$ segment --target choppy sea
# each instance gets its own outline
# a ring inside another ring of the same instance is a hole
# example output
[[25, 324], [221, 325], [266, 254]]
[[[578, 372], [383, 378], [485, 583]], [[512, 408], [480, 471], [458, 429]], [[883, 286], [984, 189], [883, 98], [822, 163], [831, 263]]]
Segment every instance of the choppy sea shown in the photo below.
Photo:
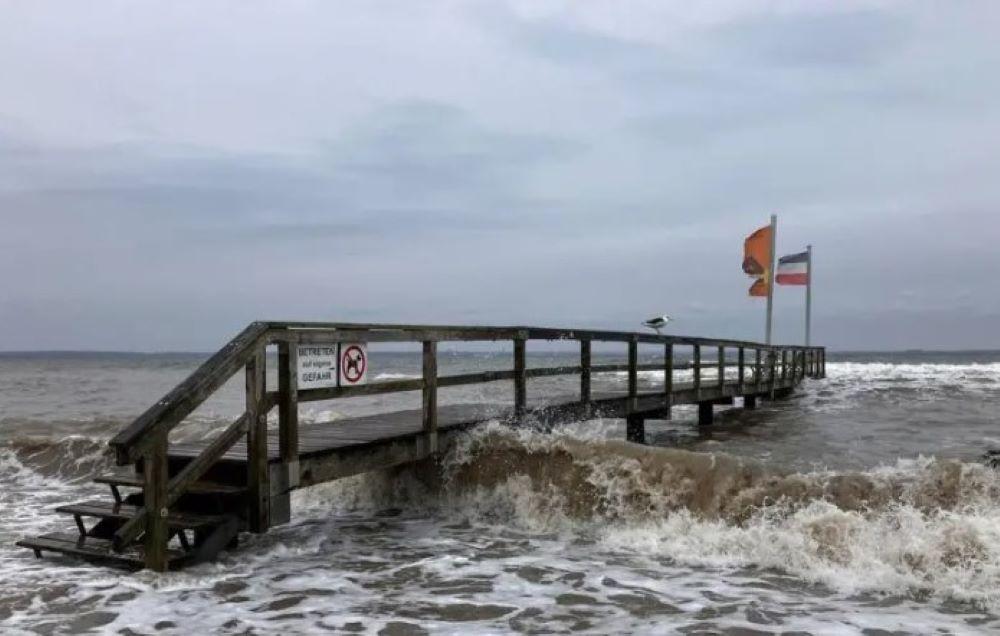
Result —
[[[503, 633], [966, 634], [1000, 632], [1000, 474], [980, 461], [987, 448], [1000, 448], [1000, 352], [830, 355], [826, 380], [807, 380], [790, 399], [763, 403], [757, 411], [727, 410], [710, 432], [697, 431], [693, 410], [678, 407], [674, 420], [648, 423], [649, 446], [626, 444], [622, 420], [561, 422], [550, 434], [496, 423], [462, 434], [436, 462], [342, 480], [295, 493], [292, 522], [260, 536], [246, 535], [238, 549], [215, 562], [172, 574], [126, 573], [59, 558], [38, 559], [13, 543], [22, 536], [74, 527], [51, 509], [59, 504], [108, 494], [88, 478], [112, 466], [105, 445], [111, 436], [193, 370], [205, 354], [0, 354], [0, 634], [229, 634], [499, 634]], [[337, 418], [417, 406], [417, 395], [390, 395], [302, 405], [302, 418], [335, 426]], [[211, 436], [243, 410], [238, 378], [176, 430], [175, 440]], [[441, 373], [510, 368], [508, 352], [444, 354]], [[372, 352], [372, 380], [418, 375], [420, 358], [408, 353]], [[503, 382], [441, 391], [440, 403], [508, 401], [511, 385]], [[576, 377], [528, 381], [533, 396], [564, 395], [577, 387]], [[571, 354], [530, 355], [531, 365], [573, 364]], [[625, 375], [607, 373], [594, 380], [607, 388], [624, 387]], [[661, 373], [642, 373], [643, 389], [663, 383]]]

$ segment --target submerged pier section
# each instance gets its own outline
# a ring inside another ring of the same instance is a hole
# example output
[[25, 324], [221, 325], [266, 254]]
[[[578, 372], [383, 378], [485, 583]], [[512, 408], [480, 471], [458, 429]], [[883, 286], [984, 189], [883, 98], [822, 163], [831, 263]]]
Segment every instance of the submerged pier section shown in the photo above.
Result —
[[[250, 325], [110, 442], [118, 465], [132, 469], [95, 478], [110, 489], [109, 499], [74, 503], [56, 509], [74, 518], [76, 530], [23, 539], [17, 544], [35, 551], [59, 553], [119, 566], [162, 571], [212, 559], [223, 549], [235, 547], [240, 532], [261, 533], [290, 519], [290, 493], [296, 489], [368, 471], [420, 460], [438, 452], [446, 434], [499, 418], [514, 423], [588, 417], [624, 418], [628, 440], [644, 444], [646, 419], [669, 419], [673, 405], [698, 404], [698, 425], [711, 425], [714, 407], [742, 399], [745, 408], [754, 408], [758, 400], [787, 396], [804, 377], [825, 377], [824, 347], [776, 346], [750, 342], [624, 332], [522, 327], [479, 327], [377, 324], [256, 322]], [[215, 437], [198, 443], [171, 444], [168, 434], [240, 370], [246, 374], [246, 411]], [[421, 392], [421, 408], [316, 424], [299, 424], [299, 403], [406, 391]], [[438, 375], [438, 342], [510, 341], [513, 349], [512, 369], [445, 376]], [[422, 348], [422, 376], [414, 379], [368, 382], [368, 343], [419, 343]], [[439, 388], [500, 381], [513, 383], [513, 403], [438, 406]], [[529, 369], [525, 352], [530, 341], [576, 341], [579, 347], [579, 365]], [[578, 374], [579, 392], [542, 402], [529, 396], [529, 378]], [[593, 343], [613, 343], [627, 350], [627, 364], [592, 364]], [[591, 391], [594, 374], [626, 372], [625, 390], [612, 393]], [[638, 373], [659, 370], [665, 375], [661, 391], [640, 392]], [[267, 348], [278, 349], [278, 387], [266, 387], [265, 365]], [[639, 347], [655, 347], [657, 362], [640, 364]], [[278, 409], [277, 429], [268, 430], [268, 413]], [[690, 379], [674, 381], [680, 371], [690, 371]]]

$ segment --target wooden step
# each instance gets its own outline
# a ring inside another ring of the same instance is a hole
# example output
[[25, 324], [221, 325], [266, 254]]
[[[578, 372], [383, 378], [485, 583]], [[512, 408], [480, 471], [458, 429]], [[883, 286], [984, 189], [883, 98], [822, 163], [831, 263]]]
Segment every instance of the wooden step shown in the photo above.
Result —
[[[198, 481], [191, 485], [186, 492], [190, 494], [208, 495], [212, 494], [229, 495], [244, 495], [247, 491], [247, 487], [207, 481]], [[143, 488], [143, 479], [141, 475], [133, 474], [118, 474], [112, 473], [97, 477], [92, 481], [96, 483], [133, 488]]]
[[[139, 507], [131, 505], [95, 500], [57, 507], [56, 512], [73, 515], [79, 517], [95, 517], [105, 519], [113, 519], [125, 521], [138, 515]], [[173, 529], [194, 529], [218, 526], [228, 522], [231, 517], [224, 515], [209, 515], [179, 512], [171, 512], [167, 517], [167, 524]]]
[[[143, 569], [144, 565], [144, 551], [141, 545], [131, 546], [121, 554], [112, 551], [110, 541], [96, 538], [64, 533], [53, 533], [35, 537], [22, 539], [15, 545], [34, 550], [36, 557], [41, 557], [43, 552], [51, 552], [69, 555], [92, 562], [133, 570]], [[179, 550], [167, 549], [168, 562], [179, 564], [184, 562], [186, 555]]]

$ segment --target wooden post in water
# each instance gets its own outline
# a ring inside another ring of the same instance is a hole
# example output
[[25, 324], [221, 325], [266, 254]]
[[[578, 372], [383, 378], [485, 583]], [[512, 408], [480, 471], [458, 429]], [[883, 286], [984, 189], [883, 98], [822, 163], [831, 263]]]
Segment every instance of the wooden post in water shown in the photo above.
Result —
[[143, 457], [144, 479], [143, 497], [147, 516], [146, 520], [144, 540], [145, 556], [145, 566], [153, 571], [162, 572], [167, 570], [167, 544], [169, 540], [169, 530], [167, 522], [166, 492], [168, 483], [167, 438], [166, 434], [160, 434], [148, 454]]
[[645, 443], [644, 420], [643, 416], [635, 414], [637, 410], [638, 380], [637, 374], [638, 370], [638, 340], [633, 336], [628, 343], [628, 395], [626, 425], [626, 437], [628, 441], [639, 443]]
[[717, 350], [717, 373], [718, 377], [717, 380], [720, 390], [724, 388], [725, 380], [725, 347], [720, 345]]
[[692, 348], [693, 381], [693, 386], [696, 399], [700, 398], [701, 392], [701, 356], [700, 345], [694, 344]]
[[665, 403], [665, 419], [672, 419], [673, 389], [673, 369], [674, 365], [673, 358], [673, 345], [667, 342], [664, 347], [664, 381]]
[[270, 494], [266, 413], [263, 408], [265, 388], [265, 363], [264, 346], [259, 346], [246, 364], [246, 410], [248, 417], [247, 448], [248, 510], [248, 524], [250, 532], [261, 533], [268, 529], [270, 516], [269, 505]]
[[520, 419], [525, 415], [526, 409], [526, 340], [522, 337], [516, 337], [513, 342], [514, 346], [514, 411], [516, 419]]
[[737, 384], [737, 392], [742, 395], [745, 384], [745, 350], [743, 346], [740, 346], [737, 351], [737, 371], [738, 375]]
[[769, 349], [768, 353], [769, 367], [769, 391], [770, 399], [774, 400], [775, 396], [776, 369], [777, 359], [776, 352], [772, 349]]
[[581, 388], [581, 402], [588, 406], [588, 410], [591, 400], [591, 341], [588, 339], [581, 339], [580, 344]]
[[634, 337], [628, 341], [628, 400], [627, 411], [630, 413], [637, 410], [637, 404], [638, 382], [637, 377], [638, 355], [638, 342]]
[[788, 362], [787, 355], [787, 351], [783, 349], [781, 352], [781, 380], [783, 384], [787, 380]]
[[713, 404], [711, 401], [698, 402], [698, 425], [701, 427], [712, 425], [714, 415]]
[[422, 401], [422, 413], [423, 429], [426, 439], [427, 452], [431, 454], [438, 452], [437, 390], [437, 341], [423, 341], [423, 362], [422, 366], [423, 378]]
[[755, 379], [754, 377], [755, 386], [758, 392], [760, 391], [762, 380], [762, 356], [760, 348], [756, 348], [755, 351]]
[[298, 378], [298, 348], [295, 342], [282, 341], [278, 346], [278, 383], [279, 451], [281, 460], [287, 470], [288, 488], [295, 488], [299, 482], [299, 475]]

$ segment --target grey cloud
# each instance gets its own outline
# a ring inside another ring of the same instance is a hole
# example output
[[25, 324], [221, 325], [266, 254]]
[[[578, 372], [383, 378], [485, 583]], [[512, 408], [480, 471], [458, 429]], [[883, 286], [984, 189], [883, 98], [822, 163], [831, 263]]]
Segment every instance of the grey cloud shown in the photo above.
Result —
[[714, 31], [713, 38], [718, 45], [744, 64], [754, 60], [777, 66], [811, 66], [841, 68], [867, 67], [880, 62], [899, 49], [909, 33], [905, 17], [887, 10], [858, 10], [854, 11], [812, 12], [789, 15], [775, 14], [751, 16], [728, 23]]
[[[18, 99], [0, 100], [0, 269], [9, 273], [0, 300], [0, 321], [9, 328], [0, 348], [212, 348], [248, 320], [262, 318], [576, 324], [623, 329], [658, 311], [676, 315], [678, 332], [759, 338], [763, 307], [745, 296], [748, 282], [739, 270], [741, 238], [777, 212], [782, 253], [813, 242], [816, 252], [816, 337], [835, 348], [995, 346], [1000, 297], [995, 293], [1000, 225], [997, 221], [1000, 84], [994, 74], [970, 71], [997, 61], [988, 5], [949, 5], [946, 24], [923, 4], [844, 14], [817, 6], [782, 17], [761, 10], [684, 31], [662, 45], [628, 35], [628, 28], [589, 28], [570, 18], [521, 19], [492, 3], [477, 10], [443, 10], [423, 25], [436, 35], [404, 29], [392, 5], [345, 5], [335, 12], [370, 17], [357, 32], [313, 32], [299, 14], [282, 14], [297, 36], [268, 51], [268, 68], [237, 64], [239, 47], [276, 34], [266, 24], [245, 23], [228, 56], [217, 56], [210, 38], [199, 39], [169, 73], [192, 81], [173, 85], [129, 57], [112, 70], [71, 38], [0, 38], [0, 72], [6, 60], [82, 58], [84, 77], [73, 83], [60, 64], [41, 65], [30, 77], [10, 73], [6, 90], [30, 104], [35, 91], [106, 82], [146, 81], [128, 102], [94, 100], [17, 110]], [[158, 59], [164, 43], [101, 14], [94, 43], [114, 36], [143, 53], [136, 60]], [[778, 339], [801, 338], [801, 289], [781, 289], [776, 301]], [[198, 93], [196, 112], [152, 108], [141, 92], [169, 97], [181, 87]], [[70, 135], [63, 124], [81, 112], [124, 123]], [[201, 33], [232, 27], [227, 16], [207, 10], [199, 18]], [[332, 10], [317, 4], [309, 25], [328, 19]], [[147, 109], [136, 132], [131, 104]], [[274, 81], [255, 95], [261, 73]], [[262, 135], [256, 124], [278, 123]]]

